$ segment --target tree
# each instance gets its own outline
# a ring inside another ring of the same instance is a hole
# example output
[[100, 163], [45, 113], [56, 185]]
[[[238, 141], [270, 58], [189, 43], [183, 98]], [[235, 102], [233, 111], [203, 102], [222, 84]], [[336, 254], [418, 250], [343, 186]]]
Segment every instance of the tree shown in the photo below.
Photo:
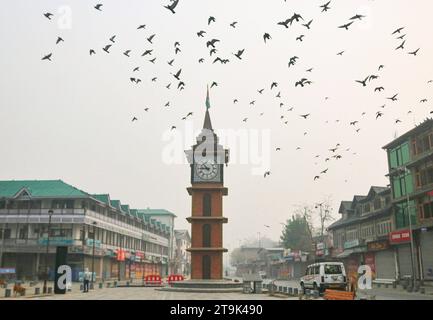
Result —
[[304, 207], [304, 214], [301, 214], [299, 211], [290, 218], [292, 219], [288, 219], [283, 229], [282, 234], [280, 238], [284, 247], [289, 248], [293, 250], [310, 251], [312, 250], [312, 238], [311, 225], [309, 219], [310, 210], [308, 207]]

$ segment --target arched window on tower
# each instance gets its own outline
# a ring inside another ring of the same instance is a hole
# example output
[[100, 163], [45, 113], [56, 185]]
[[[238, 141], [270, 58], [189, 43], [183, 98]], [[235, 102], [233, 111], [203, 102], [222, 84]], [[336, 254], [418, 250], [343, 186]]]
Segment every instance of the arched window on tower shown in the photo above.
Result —
[[203, 216], [211, 216], [212, 205], [211, 204], [211, 194], [207, 193], [206, 192], [203, 196]]
[[211, 247], [211, 228], [210, 224], [204, 224], [202, 228], [203, 233], [202, 236], [203, 234], [202, 240], [203, 238], [203, 247]]

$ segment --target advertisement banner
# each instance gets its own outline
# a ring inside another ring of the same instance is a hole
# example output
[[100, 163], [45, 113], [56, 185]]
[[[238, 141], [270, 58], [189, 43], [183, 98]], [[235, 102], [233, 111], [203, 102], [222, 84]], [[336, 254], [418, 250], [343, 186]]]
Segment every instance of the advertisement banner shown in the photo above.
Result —
[[408, 228], [407, 230], [397, 231], [390, 233], [390, 238], [389, 240], [391, 244], [396, 244], [408, 242], [411, 240], [410, 235], [410, 231]]

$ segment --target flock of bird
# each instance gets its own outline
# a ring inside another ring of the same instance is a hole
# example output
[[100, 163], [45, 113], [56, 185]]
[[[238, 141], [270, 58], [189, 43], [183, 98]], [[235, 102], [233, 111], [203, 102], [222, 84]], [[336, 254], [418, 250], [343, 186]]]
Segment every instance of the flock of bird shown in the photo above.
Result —
[[[214, 64], [218, 63], [224, 65], [232, 62], [231, 56], [237, 61], [241, 61], [248, 52], [245, 48], [234, 48], [229, 56], [220, 55], [218, 47], [223, 40], [211, 37], [207, 39], [207, 30], [197, 30], [196, 37], [205, 39], [204, 46], [209, 52], [210, 61]], [[381, 75], [386, 68], [384, 64], [378, 63], [378, 68], [374, 71], [353, 80], [357, 84], [366, 89], [372, 88], [372, 94], [380, 94], [386, 91], [385, 84], [381, 83]], [[276, 25], [288, 30], [295, 24], [300, 24], [307, 33], [317, 24], [317, 19], [305, 19], [300, 13], [294, 13], [282, 21], [277, 21]], [[323, 159], [323, 164], [332, 161], [337, 161], [343, 157], [343, 151], [351, 152], [350, 148], [344, 148], [338, 143], [329, 147], [329, 154], [323, 155], [314, 155], [314, 159]], [[389, 34], [398, 42], [394, 51], [405, 51], [407, 40], [406, 27], [398, 27]], [[168, 89], [174, 87], [180, 91], [184, 90], [186, 84], [182, 77], [182, 68], [179, 68], [170, 73], [175, 84], [169, 83], [164, 86]], [[107, 44], [100, 49], [89, 48], [89, 56], [101, 54], [111, 54], [111, 50], [116, 44], [116, 34], [107, 40]], [[336, 28], [345, 31], [350, 31], [353, 25], [357, 22], [367, 18], [366, 16], [356, 13], [341, 24], [336, 24]], [[305, 76], [293, 83], [293, 87], [299, 90], [315, 83], [309, 78], [315, 68], [311, 67], [305, 70]], [[166, 64], [174, 68], [174, 63], [177, 55], [182, 54], [182, 46], [177, 40], [173, 45], [174, 55]], [[140, 56], [148, 58], [148, 62], [153, 64], [157, 62], [153, 47], [144, 49]], [[137, 75], [140, 70], [140, 66], [136, 66], [131, 71], [130, 82], [135, 85], [139, 85], [143, 80]], [[280, 84], [274, 81], [267, 87], [276, 99], [282, 99], [281, 93], [278, 89]], [[317, 7], [319, 15], [326, 15], [333, 7], [332, 0]], [[170, 2], [162, 6], [174, 14], [178, 11], [179, 0], [166, 0]], [[384, 102], [395, 103], [399, 98], [399, 93], [394, 92], [384, 97]], [[360, 132], [361, 119], [355, 119], [346, 125], [354, 128], [356, 133]], [[294, 68], [301, 58], [297, 56], [293, 56], [288, 59], [287, 68]], [[325, 168], [311, 177], [314, 181], [318, 180], [328, 173], [329, 168]], [[375, 120], [379, 120], [385, 113], [385, 103], [375, 112]], [[152, 33], [145, 37], [147, 42], [151, 47], [157, 38], [157, 34]], [[272, 35], [268, 32], [264, 32], [262, 36], [265, 46], [272, 40]], [[217, 17], [211, 16], [207, 18], [207, 28], [211, 28], [211, 25], [217, 23]], [[416, 57], [420, 52], [421, 48], [407, 50], [407, 54]], [[308, 113], [299, 113], [299, 117], [307, 121], [314, 115]], [[287, 112], [293, 112], [294, 106], [286, 107], [283, 102], [279, 102], [279, 108], [287, 108]], [[94, 5], [94, 9], [102, 13], [104, 9], [104, 3]], [[295, 41], [303, 42], [308, 34], [304, 33], [296, 37]], [[280, 119], [283, 125], [288, 125], [289, 121], [286, 115], [281, 115]], [[43, 56], [41, 60], [52, 61], [53, 52]], [[122, 50], [125, 57], [130, 58], [133, 53], [130, 49]], [[138, 24], [137, 31], [147, 30], [146, 24]], [[47, 12], [42, 14], [49, 20], [53, 18], [53, 13]], [[236, 29], [239, 22], [234, 20], [228, 27]], [[261, 96], [268, 89], [258, 88], [256, 93]], [[194, 115], [189, 111], [181, 120], [185, 120]], [[59, 36], [55, 43], [58, 45], [65, 40]], [[218, 83], [214, 81], [210, 84], [210, 89], [217, 87]], [[256, 102], [254, 97], [248, 104], [253, 108]], [[139, 120], [138, 115], [132, 115], [132, 123]], [[207, 58], [201, 56], [197, 63], [204, 63]], [[153, 76], [149, 81], [158, 82], [158, 76]], [[428, 103], [428, 98], [422, 98], [419, 103]], [[239, 98], [235, 97], [232, 104], [239, 104]], [[345, 49], [335, 54], [338, 56], [343, 56]], [[245, 116], [241, 122], [246, 124], [249, 118]], [[265, 178], [271, 175], [271, 170], [264, 173]], [[171, 102], [167, 101], [163, 107], [168, 108]], [[281, 151], [282, 147], [275, 147], [275, 152]], [[171, 125], [170, 130], [175, 130], [177, 125]], [[401, 123], [402, 119], [395, 119], [395, 123]], [[151, 107], [146, 107], [143, 111], [148, 112]], [[362, 112], [361, 117], [365, 116], [367, 112]], [[429, 80], [427, 84], [432, 84], [433, 80]], [[411, 114], [413, 110], [408, 110], [407, 114]], [[297, 146], [295, 150], [300, 150], [301, 146]], [[340, 122], [339, 118], [334, 122]], [[304, 136], [309, 133], [304, 132]], [[356, 155], [356, 151], [351, 154]], [[329, 96], [324, 98], [328, 100]], [[259, 115], [263, 116], [264, 112]]]

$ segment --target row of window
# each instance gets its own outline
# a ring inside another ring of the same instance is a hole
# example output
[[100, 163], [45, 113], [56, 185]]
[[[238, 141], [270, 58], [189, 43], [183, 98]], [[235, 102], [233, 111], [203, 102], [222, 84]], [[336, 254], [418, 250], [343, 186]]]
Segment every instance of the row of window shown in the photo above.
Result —
[[433, 149], [433, 133], [428, 133], [413, 139], [412, 142], [412, 150], [414, 155], [419, 155], [425, 152], [429, 151]]
[[[127, 215], [122, 215], [112, 210], [102, 207], [91, 201], [84, 200], [79, 203], [81, 209], [85, 209], [90, 207], [90, 210], [106, 216], [115, 220], [126, 223], [130, 225], [168, 238], [169, 236], [167, 233], [160, 230], [157, 230], [149, 224], [144, 223]], [[6, 201], [0, 201], [0, 209], [42, 209], [42, 204], [40, 200], [25, 201], [19, 200], [21, 201], [8, 201], [6, 206]], [[77, 201], [71, 200], [52, 200], [48, 207], [54, 209], [74, 209], [77, 205]], [[210, 198], [209, 200], [209, 211], [210, 209]]]
[[356, 240], [360, 238], [365, 239], [370, 238], [376, 236], [384, 236], [388, 234], [392, 231], [392, 224], [390, 220], [386, 220], [375, 223], [377, 224], [372, 224], [360, 227], [360, 232], [358, 227], [347, 230], [336, 230], [334, 237], [334, 243], [335, 247], [339, 247], [340, 248], [344, 247], [344, 243], [350, 241]]
[[391, 202], [391, 197], [389, 196], [385, 196], [387, 197], [376, 197], [372, 202], [368, 202], [364, 204], [360, 204], [356, 207], [356, 211], [357, 215], [361, 215], [363, 213], [367, 213], [376, 211], [388, 206]]
[[431, 167], [421, 169], [417, 169], [415, 175], [415, 180], [416, 186], [417, 188], [421, 188], [427, 185], [433, 184], [433, 166], [429, 166]]

